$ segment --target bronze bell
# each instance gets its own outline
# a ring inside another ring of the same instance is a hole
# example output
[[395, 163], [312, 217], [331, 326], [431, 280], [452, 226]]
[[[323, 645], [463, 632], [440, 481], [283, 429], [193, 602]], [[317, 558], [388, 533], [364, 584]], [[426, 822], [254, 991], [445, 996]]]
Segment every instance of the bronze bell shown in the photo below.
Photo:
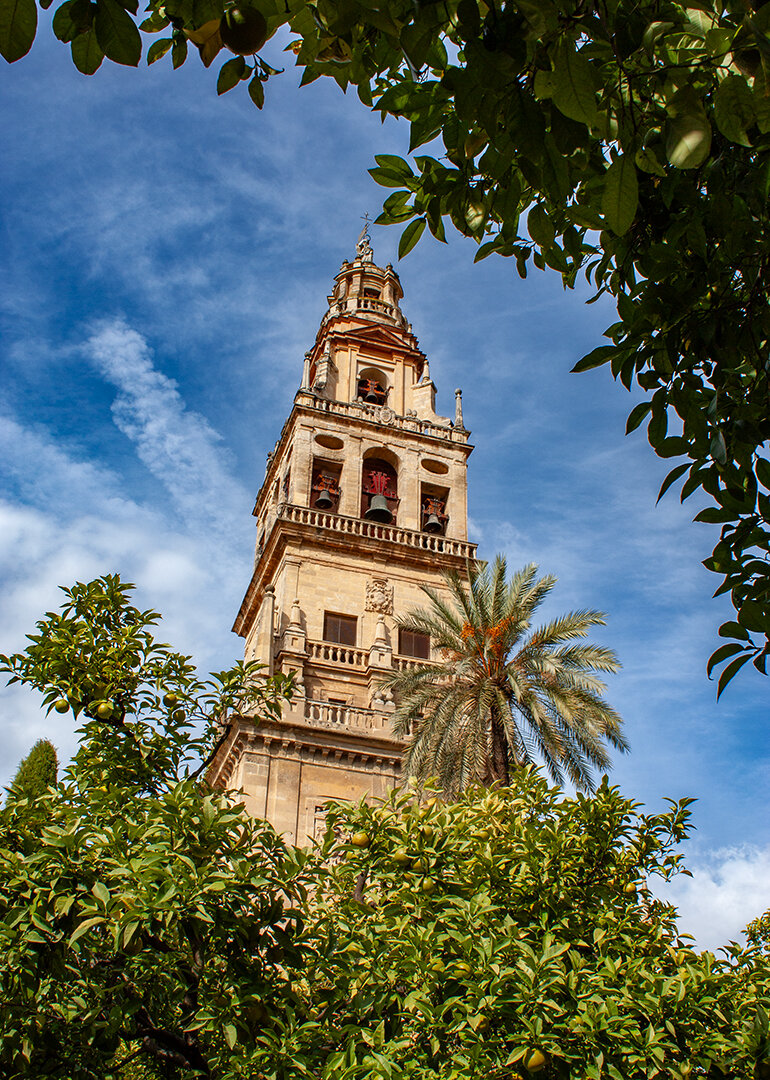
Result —
[[379, 402], [379, 396], [375, 391], [370, 389], [363, 400], [367, 403], [375, 403], [375, 404]]
[[324, 510], [331, 509], [334, 504], [330, 491], [326, 489], [321, 490], [315, 503], [315, 507]]
[[376, 494], [371, 497], [370, 505], [364, 515], [365, 519], [379, 523], [388, 524], [392, 523], [393, 517], [388, 505], [386, 496], [381, 494]]
[[443, 530], [441, 522], [438, 516], [434, 513], [430, 513], [428, 516], [424, 526], [424, 531], [430, 533], [441, 533]]

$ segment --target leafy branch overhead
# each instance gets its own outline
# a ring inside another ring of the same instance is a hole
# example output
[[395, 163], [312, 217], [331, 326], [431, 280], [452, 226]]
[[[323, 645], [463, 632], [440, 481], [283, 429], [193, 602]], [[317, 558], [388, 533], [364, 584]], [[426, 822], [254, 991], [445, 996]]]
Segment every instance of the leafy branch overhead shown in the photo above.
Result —
[[[413, 165], [389, 154], [378, 157], [372, 176], [390, 191], [378, 222], [405, 224], [398, 254], [406, 255], [427, 230], [444, 241], [446, 220], [479, 244], [478, 260], [494, 253], [514, 259], [522, 277], [530, 266], [557, 271], [569, 288], [583, 272], [599, 296], [608, 293], [618, 302], [618, 320], [605, 331], [608, 342], [578, 362], [576, 372], [604, 365], [627, 388], [637, 385], [647, 398], [629, 414], [629, 431], [644, 422], [655, 454], [676, 461], [660, 492], [680, 481], [682, 498], [709, 496], [696, 519], [720, 526], [720, 538], [705, 566], [723, 579], [718, 592], [729, 593], [737, 616], [719, 629], [726, 642], [711, 658], [708, 672], [723, 665], [718, 691], [750, 660], [763, 674], [770, 645], [770, 463], [763, 453], [769, 430], [770, 301], [766, 285], [770, 256], [770, 5], [744, 0], [692, 0], [689, 6], [658, 0], [273, 0], [225, 8], [220, 0], [152, 0], [140, 30], [158, 37], [148, 52], [149, 63], [168, 53], [175, 68], [184, 62], [191, 42], [208, 65], [227, 42], [232, 23], [261, 17], [265, 30], [228, 46], [237, 54], [221, 67], [216, 88], [221, 94], [245, 80], [258, 107], [274, 69], [252, 54], [281, 27], [288, 27], [303, 85], [325, 75], [356, 89], [364, 106], [409, 122], [411, 152], [436, 141], [434, 154], [416, 154]], [[54, 14], [54, 33], [71, 45], [74, 63], [87, 74], [97, 69], [103, 55], [119, 63], [138, 64], [141, 45], [134, 0], [67, 0]], [[35, 0], [0, 0], [0, 51], [11, 62], [26, 54], [36, 33]]]

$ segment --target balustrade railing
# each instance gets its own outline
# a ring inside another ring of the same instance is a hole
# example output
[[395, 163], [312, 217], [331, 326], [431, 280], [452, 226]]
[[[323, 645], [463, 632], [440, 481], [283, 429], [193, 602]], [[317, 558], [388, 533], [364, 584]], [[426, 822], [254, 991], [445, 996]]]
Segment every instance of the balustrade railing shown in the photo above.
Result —
[[376, 731], [386, 737], [393, 738], [390, 714], [360, 707], [309, 700], [305, 704], [305, 720], [314, 726], [355, 731]]
[[339, 644], [324, 642], [307, 641], [307, 650], [311, 661], [338, 664], [354, 667], [365, 667], [367, 662], [367, 651]]
[[468, 542], [369, 521], [363, 518], [352, 518], [292, 504], [284, 503], [279, 506], [277, 516], [281, 519], [318, 528], [326, 529], [337, 533], [395, 543], [411, 547], [468, 559], [475, 559], [476, 545]]
[[449, 425], [441, 425], [413, 416], [402, 416], [395, 414], [393, 410], [386, 405], [382, 406], [364, 402], [343, 402], [316, 397], [311, 404], [304, 403], [309, 407], [328, 414], [337, 415], [353, 416], [374, 422], [394, 429], [412, 431], [452, 442], [467, 443], [470, 434], [467, 430]]

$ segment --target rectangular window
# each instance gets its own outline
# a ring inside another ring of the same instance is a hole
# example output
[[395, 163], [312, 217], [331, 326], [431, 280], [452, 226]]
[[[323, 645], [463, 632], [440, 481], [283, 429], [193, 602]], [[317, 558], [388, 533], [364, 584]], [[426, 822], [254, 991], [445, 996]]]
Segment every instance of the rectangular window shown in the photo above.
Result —
[[352, 646], [356, 646], [357, 636], [357, 621], [356, 617], [335, 614], [326, 612], [324, 616], [324, 641]]
[[424, 634], [401, 629], [399, 631], [399, 653], [403, 656], [409, 656], [420, 659], [428, 660], [430, 657], [430, 637]]

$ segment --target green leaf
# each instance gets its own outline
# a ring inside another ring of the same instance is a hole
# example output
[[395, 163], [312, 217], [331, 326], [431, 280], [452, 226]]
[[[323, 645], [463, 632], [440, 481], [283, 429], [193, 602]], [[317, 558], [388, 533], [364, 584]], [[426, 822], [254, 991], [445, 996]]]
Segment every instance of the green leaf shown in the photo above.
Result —
[[727, 456], [726, 445], [723, 433], [720, 431], [715, 432], [710, 441], [710, 452], [715, 461], [721, 464], [725, 464], [727, 460]]
[[426, 219], [422, 217], [408, 223], [402, 234], [399, 242], [398, 255], [399, 259], [405, 257], [415, 246], [419, 240], [426, 226]]
[[89, 918], [81, 922], [70, 937], [68, 944], [72, 945], [81, 937], [96, 925], [102, 924], [105, 921], [103, 916]]
[[711, 126], [705, 112], [686, 112], [671, 118], [667, 124], [666, 152], [669, 163], [678, 169], [687, 169], [699, 167], [706, 159], [710, 151], [712, 135]]
[[555, 85], [552, 94], [553, 100], [559, 111], [569, 118], [590, 126], [595, 120], [597, 111], [593, 70], [583, 53], [575, 49], [574, 43], [568, 42], [561, 47], [554, 58]]
[[751, 659], [751, 653], [745, 653], [732, 661], [723, 671], [718, 682], [717, 693], [717, 699], [718, 701], [722, 693], [732, 679], [742, 667], [746, 663]]
[[217, 82], [217, 94], [222, 95], [231, 89], [239, 83], [246, 67], [246, 63], [243, 56], [236, 56], [226, 62], [220, 70]]
[[756, 120], [753, 95], [744, 77], [737, 75], [730, 75], [718, 84], [714, 97], [714, 113], [717, 126], [722, 134], [730, 141], [746, 147], [752, 146], [747, 132]]
[[237, 1043], [237, 1031], [234, 1025], [228, 1023], [224, 1028], [225, 1039], [229, 1048], [232, 1050]]
[[731, 642], [719, 647], [710, 657], [707, 666], [707, 674], [710, 679], [713, 668], [738, 653], [743, 651], [743, 646], [736, 642]]
[[622, 155], [611, 164], [605, 175], [605, 184], [602, 199], [602, 211], [609, 228], [617, 235], [622, 235], [627, 232], [634, 220], [637, 210], [639, 194], [635, 163], [628, 155]]
[[626, 427], [626, 435], [637, 429], [653, 407], [650, 402], [643, 402], [635, 406], [628, 417]]
[[264, 102], [264, 84], [256, 73], [253, 78], [249, 81], [248, 90], [251, 99], [258, 109], [262, 109]]
[[527, 229], [533, 241], [543, 248], [549, 247], [555, 239], [555, 228], [550, 218], [542, 205], [538, 203], [531, 207], [527, 215]]
[[104, 58], [104, 54], [97, 40], [95, 31], [91, 29], [74, 37], [71, 43], [72, 59], [77, 69], [82, 73], [90, 76], [98, 70]]
[[746, 641], [751, 641], [750, 636], [747, 630], [737, 622], [729, 621], [722, 624], [719, 628], [718, 633], [720, 637], [731, 637]]
[[15, 62], [28, 53], [35, 38], [37, 26], [37, 8], [35, 0], [0, 0], [0, 53], [9, 64]]
[[184, 64], [186, 60], [188, 52], [188, 45], [187, 40], [183, 37], [178, 37], [173, 40], [172, 51], [172, 67], [175, 70]]
[[106, 57], [116, 63], [131, 66], [138, 66], [141, 55], [141, 39], [135, 23], [117, 0], [96, 0], [97, 4], [94, 26], [98, 42]]
[[739, 624], [748, 630], [759, 633], [765, 633], [768, 628], [768, 622], [769, 618], [764, 605], [757, 601], [745, 600], [740, 606], [737, 617]]
[[165, 38], [154, 41], [151, 45], [148, 51], [147, 58], [147, 65], [152, 64], [161, 58], [171, 49], [173, 42], [173, 38]]
[[617, 351], [616, 346], [600, 346], [595, 349], [584, 357], [571, 369], [571, 373], [578, 373], [598, 367], [610, 361]]
[[671, 486], [678, 479], [691, 467], [689, 461], [677, 466], [668, 473], [662, 484], [656, 501], [659, 502], [662, 497]]
[[401, 176], [402, 182], [414, 178], [414, 174], [408, 164], [404, 159], [394, 155], [383, 154], [381, 155], [375, 155], [375, 160], [380, 168], [384, 169], [394, 175]]

